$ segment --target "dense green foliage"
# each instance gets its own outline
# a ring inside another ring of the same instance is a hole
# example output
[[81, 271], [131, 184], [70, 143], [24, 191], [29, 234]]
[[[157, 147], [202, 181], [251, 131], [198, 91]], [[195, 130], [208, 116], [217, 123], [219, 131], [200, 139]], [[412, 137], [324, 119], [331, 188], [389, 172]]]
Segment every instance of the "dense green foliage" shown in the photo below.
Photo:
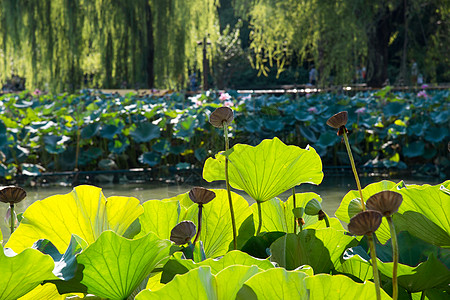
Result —
[[[370, 86], [380, 86], [389, 78], [392, 84], [412, 84], [410, 74], [412, 60], [417, 61], [419, 70], [427, 82], [449, 82], [449, 8], [447, 1], [372, 1], [368, 3], [356, 0], [336, 1], [317, 0], [300, 2], [291, 0], [242, 1], [238, 0], [174, 0], [96, 1], [78, 0], [71, 1], [55, 0], [30, 1], [24, 0], [0, 0], [0, 82], [2, 86], [8, 78], [14, 82], [24, 77], [26, 88], [57, 91], [72, 91], [82, 87], [115, 88], [157, 88], [182, 89], [190, 87], [189, 74], [199, 83], [204, 76], [217, 88], [253, 88], [284, 84], [304, 84], [308, 82], [308, 69], [315, 63], [322, 84], [345, 84], [364, 81], [356, 76], [356, 69], [367, 67], [367, 81]], [[268, 78], [257, 76], [264, 73]]]
[[86, 92], [79, 94], [50, 95], [12, 94], [0, 96], [0, 149], [4, 155], [0, 167], [0, 176], [10, 179], [19, 174], [32, 175], [54, 171], [112, 169], [128, 169], [136, 167], [154, 167], [163, 171], [168, 167], [175, 166], [181, 169], [200, 167], [207, 157], [223, 148], [222, 133], [208, 123], [208, 115], [222, 104], [233, 105], [236, 121], [233, 125], [231, 143], [245, 143], [256, 145], [264, 139], [276, 136], [286, 143], [305, 147], [309, 144], [315, 148], [321, 157], [325, 166], [349, 164], [343, 143], [333, 130], [326, 127], [325, 120], [340, 110], [349, 110], [349, 138], [359, 166], [402, 169], [420, 167], [419, 172], [445, 177], [449, 167], [447, 144], [449, 135], [450, 101], [449, 91], [422, 91], [418, 93], [392, 93], [387, 89], [371, 93], [359, 93], [354, 96], [330, 94], [319, 94], [296, 98], [287, 95], [275, 96], [253, 96], [233, 94], [200, 94], [186, 99], [183, 94], [170, 94], [163, 96], [139, 96], [132, 94], [123, 96]]
[[2, 0], [0, 4], [0, 66], [2, 82], [13, 74], [26, 77], [26, 85], [30, 88], [50, 89], [58, 91], [71, 90], [82, 86], [113, 87], [151, 87], [155, 84], [160, 87], [175, 87], [186, 80], [188, 68], [201, 67], [203, 62], [200, 49], [196, 42], [207, 37], [213, 44], [211, 52], [217, 39], [217, 13], [215, 1], [167, 1], [163, 0], [113, 1], [87, 1], [83, 0], [69, 1], [58, 0], [30, 1]]
[[[94, 295], [101, 298], [125, 299], [131, 295], [139, 299], [164, 299], [178, 295], [188, 299], [271, 299], [278, 297], [285, 299], [376, 299], [372, 271], [373, 262], [377, 264], [381, 274], [383, 288], [380, 299], [391, 299], [392, 255], [385, 228], [381, 227], [376, 231], [380, 236], [374, 261], [368, 256], [367, 239], [353, 236], [345, 230], [341, 222], [348, 223], [348, 198], [353, 198], [357, 191], [351, 191], [344, 197], [336, 217], [323, 222], [307, 209], [309, 203], [321, 197], [313, 193], [298, 193], [294, 195], [300, 200], [296, 205], [291, 196], [286, 202], [276, 197], [261, 204], [265, 215], [263, 233], [255, 235], [256, 221], [260, 211], [253, 209], [242, 196], [232, 193], [239, 231], [239, 250], [232, 250], [232, 233], [225, 189], [212, 190], [217, 197], [205, 205], [200, 242], [175, 246], [169, 239], [172, 227], [183, 220], [192, 221], [199, 229], [200, 223], [196, 220], [199, 209], [187, 193], [167, 199], [146, 201], [142, 204], [134, 197], [114, 196], [106, 198], [99, 187], [82, 185], [74, 188], [70, 194], [52, 196], [34, 203], [26, 209], [16, 230], [3, 245], [0, 231], [0, 300], [37, 298], [60, 299], [75, 293]], [[394, 214], [394, 222], [400, 233], [398, 237], [400, 244], [398, 281], [401, 299], [414, 299], [422, 294], [422, 299], [443, 299], [448, 296], [450, 229], [448, 214], [450, 210], [450, 180], [435, 186], [407, 185], [403, 182], [381, 181], [368, 186], [363, 190], [365, 198], [381, 191], [397, 191], [403, 198], [399, 211]], [[277, 158], [281, 163], [276, 167], [264, 165], [260, 174], [241, 173], [241, 177], [252, 181], [257, 190], [262, 190], [275, 178], [281, 182], [289, 181], [282, 172], [288, 162], [300, 162], [301, 167], [291, 169], [295, 178], [306, 172], [310, 158], [305, 156], [286, 158], [294, 149], [305, 150], [294, 146], [280, 147], [278, 139], [270, 139], [248, 151], [246, 160], [238, 163], [251, 167], [268, 155], [278, 154]], [[292, 226], [296, 221], [291, 207], [301, 208], [306, 213], [303, 225], [298, 228]], [[282, 183], [275, 187], [281, 190], [303, 183], [306, 179], [296, 179], [287, 186]], [[255, 153], [254, 148], [264, 147], [265, 153]], [[320, 164], [313, 163], [318, 169], [316, 173], [321, 173]], [[206, 164], [204, 173], [211, 173]], [[240, 188], [234, 181], [233, 187]]]

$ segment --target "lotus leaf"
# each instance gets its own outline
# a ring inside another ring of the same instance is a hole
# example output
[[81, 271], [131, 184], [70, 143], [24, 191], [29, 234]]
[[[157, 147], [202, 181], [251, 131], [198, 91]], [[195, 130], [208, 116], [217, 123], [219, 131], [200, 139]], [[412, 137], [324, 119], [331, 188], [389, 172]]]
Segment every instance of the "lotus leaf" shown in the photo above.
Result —
[[407, 147], [403, 148], [403, 155], [407, 157], [418, 157], [423, 155], [425, 151], [425, 145], [424, 143], [420, 141], [416, 141], [405, 146]]
[[[273, 231], [279, 231], [289, 233], [294, 233], [293, 228], [294, 216], [292, 212], [293, 206], [293, 198], [291, 195], [286, 202], [281, 201], [280, 199], [276, 197], [262, 204], [262, 208], [263, 220], [265, 220], [262, 226], [262, 231], [270, 232]], [[308, 201], [314, 198], [322, 201], [321, 197], [315, 193], [310, 192], [308, 193], [296, 193], [296, 207], [304, 207]], [[318, 222], [317, 216], [304, 215], [303, 217], [305, 222], [304, 227], [305, 228]], [[253, 218], [257, 220], [258, 216], [257, 207], [255, 203], [251, 207], [253, 214]]]
[[145, 235], [149, 232], [154, 232], [160, 239], [169, 239], [171, 231], [178, 223], [185, 219], [186, 209], [182, 207], [178, 201], [170, 201], [150, 200], [143, 203], [144, 213], [139, 218], [141, 226], [141, 232], [137, 237]]
[[[411, 293], [422, 291], [434, 288], [444, 285], [444, 286], [450, 282], [450, 270], [432, 254], [431, 254], [428, 260], [414, 267], [402, 264], [398, 264], [398, 281], [399, 285]], [[378, 268], [382, 274], [392, 279], [392, 273], [393, 263], [383, 263], [378, 260]]]
[[133, 138], [136, 143], [148, 142], [156, 138], [160, 137], [160, 127], [149, 122], [145, 122], [147, 123], [140, 123], [137, 125], [135, 130], [130, 132], [130, 136]]
[[[348, 207], [351, 200], [360, 198], [359, 190], [350, 190], [344, 197], [342, 201], [335, 214], [338, 219], [346, 223], [349, 223], [350, 219], [348, 212]], [[397, 185], [393, 182], [384, 180], [379, 182], [370, 184], [365, 187], [362, 191], [363, 196], [365, 202], [372, 195], [385, 190], [389, 190], [395, 187]]]
[[163, 263], [169, 257], [170, 253], [171, 242], [167, 240], [162, 240], [152, 233], [135, 240], [130, 240], [122, 237], [111, 231], [104, 231], [95, 242], [90, 245], [81, 253], [77, 257], [78, 264], [84, 266], [81, 284], [87, 286], [88, 292], [103, 298], [116, 299], [126, 299], [134, 290], [152, 271], [156, 267]]
[[56, 279], [52, 272], [54, 265], [53, 261], [51, 257], [42, 253], [35, 249], [26, 249], [18, 254], [14, 253], [11, 249], [4, 249], [0, 242], [0, 299], [16, 299], [28, 293], [45, 280]]
[[[374, 284], [369, 281], [362, 283], [357, 283], [348, 277], [341, 275], [318, 274], [318, 275], [312, 276], [305, 278], [306, 285], [310, 293], [310, 300], [320, 300], [325, 299], [329, 300], [360, 299], [376, 299], [375, 288]], [[381, 289], [381, 299], [392, 299], [385, 291]]]
[[89, 124], [82, 129], [81, 132], [81, 137], [84, 139], [90, 139], [96, 135], [99, 131], [100, 127], [100, 123], [98, 122], [94, 123]]
[[173, 258], [172, 258], [164, 265], [161, 280], [162, 283], [168, 283], [178, 274], [183, 274], [193, 269], [203, 266], [211, 266], [211, 273], [214, 275], [218, 273], [227, 267], [234, 265], [241, 265], [252, 266], [254, 265], [263, 270], [274, 268], [274, 265], [268, 260], [255, 258], [241, 251], [231, 251], [219, 259], [207, 259], [198, 263], [196, 263], [191, 260], [183, 259], [179, 253], [175, 253]]
[[[211, 189], [216, 194], [216, 198], [208, 204], [204, 205], [202, 214], [203, 218], [201, 232], [199, 240], [203, 241], [206, 255], [207, 258], [220, 256], [226, 254], [229, 244], [233, 239], [231, 222], [231, 218], [229, 210], [227, 191], [222, 189]], [[238, 229], [251, 213], [248, 203], [243, 197], [233, 192], [231, 192], [234, 211], [239, 213], [235, 215], [236, 221], [236, 226]], [[198, 205], [193, 205], [187, 210], [186, 219], [194, 222], [198, 226]]]
[[355, 238], [344, 234], [344, 231], [339, 231], [333, 228], [327, 228], [318, 230], [310, 229], [306, 229], [297, 234], [288, 234], [280, 238], [271, 245], [272, 261], [276, 262], [281, 266], [289, 270], [292, 270], [302, 265], [310, 265], [313, 269], [315, 273], [328, 273], [332, 270], [340, 266], [341, 262], [340, 259], [345, 250], [350, 247], [356, 246], [357, 242]]
[[325, 148], [328, 147], [335, 145], [340, 139], [335, 133], [328, 131], [326, 131], [321, 134], [317, 142], [317, 146], [318, 145]]
[[[287, 146], [277, 138], [269, 140], [265, 140], [255, 147], [242, 144], [238, 144], [232, 147], [226, 154], [229, 160], [229, 175], [230, 185], [235, 188], [243, 190], [255, 200], [261, 202], [269, 200], [287, 190], [302, 183], [320, 184], [323, 178], [321, 159], [313, 148], [309, 147], [303, 149], [296, 146]], [[203, 178], [209, 182], [217, 180], [225, 180], [225, 157], [221, 152], [214, 157], [206, 160], [203, 172]]]
[[202, 266], [187, 273], [182, 275], [178, 275], [170, 282], [163, 287], [155, 291], [145, 290], [140, 293], [136, 296], [136, 300], [155, 299], [214, 299], [235, 299], [238, 292], [245, 282], [260, 271], [257, 266], [248, 266], [234, 265], [226, 268], [215, 275], [213, 275], [209, 266]]
[[83, 185], [74, 188], [72, 192], [64, 195], [55, 195], [35, 202], [24, 212], [22, 221], [9, 240], [7, 246], [18, 252], [32, 246], [37, 239], [49, 239], [60, 252], [66, 251], [72, 234], [76, 234], [89, 244], [93, 243], [104, 230], [112, 230], [122, 236], [130, 226], [143, 212], [143, 208], [139, 203], [138, 199], [131, 197], [120, 197], [114, 196], [106, 199], [99, 187]]
[[446, 127], [430, 127], [425, 131], [424, 138], [424, 139], [430, 142], [436, 143], [444, 141], [446, 139], [448, 139], [449, 135], [449, 129]]
[[370, 258], [363, 248], [360, 246], [355, 246], [357, 247], [350, 248], [345, 251], [343, 257], [344, 260], [341, 265], [336, 268], [337, 271], [345, 274], [350, 275], [355, 277], [363, 282], [367, 280], [373, 280], [373, 271], [371, 263], [369, 262]]
[[287, 271], [281, 268], [273, 268], [257, 274], [247, 280], [237, 295], [236, 299], [243, 300], [257, 299], [261, 300], [265, 299], [269, 300], [276, 299], [283, 299], [287, 300], [292, 299], [308, 299], [308, 293], [304, 279], [308, 276], [306, 273], [299, 271]]
[[[427, 185], [418, 186], [414, 185], [398, 186], [397, 191], [403, 195], [403, 201], [398, 211], [394, 216], [394, 221], [400, 230], [406, 230], [413, 235], [422, 239], [427, 242], [441, 247], [450, 248], [450, 195], [442, 191], [441, 187], [445, 187], [449, 185], [450, 181], [447, 181], [441, 184], [433, 186]], [[390, 238], [389, 229], [387, 223], [385, 219], [377, 231], [377, 236], [383, 244]]]

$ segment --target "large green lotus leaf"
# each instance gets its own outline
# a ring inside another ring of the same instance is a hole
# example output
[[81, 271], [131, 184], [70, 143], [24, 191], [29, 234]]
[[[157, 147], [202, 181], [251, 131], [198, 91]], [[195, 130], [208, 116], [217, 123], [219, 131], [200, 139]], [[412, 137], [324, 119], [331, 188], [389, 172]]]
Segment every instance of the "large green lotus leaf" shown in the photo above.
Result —
[[[360, 195], [358, 190], [351, 190], [345, 195], [340, 204], [335, 214], [338, 219], [346, 223], [349, 223], [350, 219], [348, 212], [348, 208], [350, 201], [357, 198], [360, 199]], [[379, 182], [378, 182], [367, 185], [363, 190], [362, 188], [362, 194], [365, 202], [371, 196], [376, 193], [386, 190], [392, 189], [397, 185], [393, 182], [384, 180]]]
[[425, 143], [421, 141], [417, 141], [406, 145], [403, 149], [403, 155], [406, 157], [415, 157], [422, 156], [425, 152]]
[[130, 136], [133, 137], [134, 141], [137, 143], [149, 142], [153, 139], [158, 138], [160, 135], [160, 127], [149, 122], [147, 123], [140, 123], [137, 125], [135, 130], [130, 132]]
[[103, 298], [116, 299], [126, 299], [134, 290], [151, 272], [156, 267], [163, 263], [170, 255], [171, 242], [167, 240], [161, 240], [155, 234], [151, 233], [139, 239], [131, 240], [122, 237], [111, 231], [104, 231], [95, 242], [90, 245], [81, 253], [77, 257], [78, 264], [84, 266], [81, 283], [88, 287], [88, 292]]
[[0, 242], [0, 300], [16, 299], [26, 294], [32, 290], [45, 280], [52, 279], [56, 279], [52, 272], [54, 267], [54, 263], [51, 257], [42, 253], [35, 249], [26, 249], [18, 254], [14, 253], [11, 249], [4, 249]]
[[363, 282], [367, 280], [373, 280], [373, 271], [371, 263], [369, 262], [370, 258], [367, 260], [367, 254], [364, 249], [360, 246], [355, 246], [357, 247], [350, 248], [345, 251], [343, 257], [344, 261], [336, 269], [337, 271], [345, 274], [350, 275], [355, 277]]
[[[312, 276], [305, 278], [306, 285], [309, 291], [310, 299], [313, 300], [321, 300], [325, 299], [330, 300], [363, 299], [365, 300], [376, 299], [375, 287], [373, 283], [369, 281], [362, 283], [357, 283], [348, 277], [343, 275], [338, 275], [320, 274], [318, 275]], [[381, 299], [391, 299], [387, 293], [381, 288]]]
[[162, 199], [161, 201], [178, 201], [183, 208], [187, 209], [196, 204], [190, 199], [189, 194], [190, 193], [182, 193], [184, 194], [179, 194], [173, 197], [169, 198]]
[[186, 209], [182, 207], [178, 201], [170, 201], [150, 200], [143, 203], [144, 213], [138, 218], [141, 225], [141, 232], [136, 238], [151, 232], [155, 233], [160, 239], [169, 239], [171, 231], [179, 222], [184, 219], [186, 213]]
[[[406, 230], [413, 235], [429, 243], [442, 247], [450, 248], [450, 195], [444, 191], [445, 187], [449, 185], [450, 181], [433, 186], [429, 185], [399, 185], [395, 190], [403, 195], [403, 202], [399, 208], [398, 213], [394, 215], [394, 222], [399, 230]], [[376, 233], [380, 242], [384, 243], [390, 238], [389, 227], [384, 219]]]
[[339, 231], [333, 228], [327, 228], [318, 230], [306, 229], [296, 235], [291, 233], [280, 238], [273, 243], [270, 248], [272, 255], [270, 260], [277, 263], [282, 267], [292, 270], [302, 265], [310, 265], [313, 269], [315, 273], [330, 273], [330, 271], [340, 266], [342, 254], [346, 249], [354, 246], [358, 243], [356, 239], [350, 236], [344, 234], [344, 231]]
[[[450, 281], [450, 270], [432, 254], [427, 261], [419, 264], [418, 266], [414, 267], [402, 264], [398, 264], [398, 281], [399, 285], [407, 290], [407, 291], [412, 293], [426, 290], [438, 287], [449, 283]], [[381, 273], [390, 278], [392, 278], [392, 273], [393, 263], [384, 263], [378, 260], [377, 261], [378, 268]]]
[[[292, 211], [293, 207], [293, 198], [291, 195], [286, 202], [281, 201], [280, 199], [276, 197], [261, 204], [262, 216], [263, 224], [261, 228], [261, 232], [270, 232], [277, 231], [290, 233], [294, 233], [294, 216]], [[314, 198], [321, 202], [322, 200], [320, 196], [315, 193], [310, 192], [306, 193], [296, 193], [296, 207], [304, 207], [308, 201]], [[317, 216], [304, 215], [303, 218], [305, 222], [304, 228], [312, 225], [318, 222]], [[253, 213], [253, 220], [258, 220], [258, 209], [256, 203], [251, 206]]]
[[[216, 196], [212, 201], [203, 206], [202, 219], [202, 226], [199, 239], [203, 241], [205, 252], [207, 258], [221, 256], [226, 254], [233, 239], [232, 226], [228, 200], [227, 191], [223, 189], [211, 189], [211, 191], [215, 192]], [[252, 213], [247, 201], [241, 196], [233, 192], [232, 193], [233, 208], [235, 213], [236, 228], [239, 228], [241, 225], [247, 218]], [[187, 210], [186, 219], [193, 221], [196, 225], [198, 230], [198, 205], [193, 205]]]
[[210, 266], [212, 274], [216, 274], [227, 267], [234, 265], [241, 265], [250, 266], [255, 265], [264, 270], [275, 267], [269, 260], [255, 258], [241, 251], [229, 251], [226, 255], [219, 259], [207, 259], [201, 262], [196, 263], [191, 260], [181, 258], [181, 253], [175, 253], [173, 257], [163, 266], [163, 273], [161, 277], [161, 283], [169, 283], [177, 274], [183, 274], [193, 269], [203, 266]]
[[257, 266], [248, 266], [234, 265], [226, 268], [215, 275], [213, 275], [209, 266], [204, 266], [194, 269], [183, 275], [178, 275], [170, 282], [163, 287], [155, 291], [145, 290], [140, 293], [136, 296], [136, 300], [155, 299], [203, 299], [207, 300], [226, 299], [235, 299], [236, 295], [245, 282], [260, 271]]
[[74, 188], [72, 192], [64, 195], [57, 195], [35, 202], [24, 212], [22, 221], [9, 240], [6, 246], [17, 252], [32, 246], [35, 241], [41, 239], [49, 239], [61, 253], [66, 250], [73, 234], [77, 235], [89, 244], [93, 243], [104, 230], [112, 230], [122, 236], [130, 226], [143, 212], [143, 207], [139, 204], [139, 200], [133, 197], [110, 197], [106, 199], [100, 188], [86, 185], [82, 185]]
[[45, 284], [36, 286], [33, 290], [29, 292], [25, 295], [19, 298], [19, 300], [26, 300], [45, 299], [58, 300], [62, 300], [66, 299], [66, 295], [60, 295], [55, 285], [51, 283], [47, 283]]
[[[287, 190], [302, 183], [321, 184], [323, 177], [321, 159], [312, 146], [305, 149], [294, 146], [287, 146], [277, 138], [269, 140], [265, 140], [255, 147], [242, 144], [238, 144], [232, 147], [227, 153], [229, 161], [229, 175], [230, 185], [235, 188], [243, 190], [255, 200], [260, 202], [269, 200]], [[225, 157], [223, 153], [219, 153], [213, 158], [207, 158], [203, 171], [203, 178], [209, 182], [217, 180], [225, 180]]]
[[276, 299], [282, 299], [286, 300], [293, 299], [308, 299], [308, 291], [307, 291], [304, 279], [308, 276], [306, 273], [299, 271], [287, 271], [282, 268], [273, 268], [255, 275], [246, 281], [244, 285], [239, 292], [236, 299], [243, 300], [261, 300], [265, 299], [269, 300]]

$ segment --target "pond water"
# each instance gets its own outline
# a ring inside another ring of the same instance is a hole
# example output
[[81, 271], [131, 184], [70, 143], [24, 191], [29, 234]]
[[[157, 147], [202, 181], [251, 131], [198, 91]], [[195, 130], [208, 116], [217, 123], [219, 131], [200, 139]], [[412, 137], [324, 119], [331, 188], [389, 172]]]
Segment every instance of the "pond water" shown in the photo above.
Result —
[[[141, 203], [148, 200], [170, 198], [189, 191], [193, 186], [188, 184], [143, 183], [132, 183], [128, 184], [105, 184], [100, 186], [103, 192], [106, 197], [115, 196], [130, 196], [135, 197], [141, 201]], [[348, 191], [357, 189], [353, 176], [339, 176], [335, 175], [329, 176], [326, 175], [322, 183], [318, 186], [307, 184], [303, 184], [296, 188], [296, 192], [314, 192], [320, 195], [323, 201], [322, 204], [324, 210], [328, 215], [333, 216], [339, 205], [342, 199]], [[72, 186], [53, 186], [49, 187], [34, 187], [26, 188], [27, 194], [27, 198], [16, 206], [16, 213], [23, 212], [29, 205], [38, 200], [42, 200], [50, 196], [58, 194], [66, 194], [72, 191]], [[0, 202], [0, 225], [5, 241], [9, 238], [9, 228], [4, 219], [8, 206]], [[434, 185], [445, 181], [438, 178], [428, 178], [415, 178], [403, 179], [407, 184], [430, 184]], [[360, 180], [363, 188], [368, 184], [387, 179], [398, 183], [402, 179], [379, 177], [362, 177]], [[212, 183], [203, 182], [198, 185], [208, 188], [225, 188], [225, 183]], [[250, 203], [254, 202], [245, 192], [233, 190], [243, 196]], [[288, 191], [279, 196], [280, 199], [285, 200], [293, 193]]]

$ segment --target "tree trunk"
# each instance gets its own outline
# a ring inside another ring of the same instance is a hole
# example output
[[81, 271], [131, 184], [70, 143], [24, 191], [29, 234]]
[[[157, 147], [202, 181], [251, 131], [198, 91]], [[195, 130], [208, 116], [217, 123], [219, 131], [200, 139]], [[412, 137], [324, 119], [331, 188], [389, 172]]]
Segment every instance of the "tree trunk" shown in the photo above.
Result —
[[146, 6], [146, 11], [147, 33], [147, 41], [148, 53], [146, 70], [147, 74], [147, 82], [148, 88], [153, 88], [154, 86], [154, 44], [153, 35], [152, 14], [151, 9], [149, 1], [147, 1]]
[[367, 72], [367, 83], [369, 87], [381, 88], [388, 78], [387, 70], [388, 66], [388, 49], [391, 32], [390, 27], [390, 15], [388, 11], [379, 20], [373, 29], [369, 33], [368, 61]]

